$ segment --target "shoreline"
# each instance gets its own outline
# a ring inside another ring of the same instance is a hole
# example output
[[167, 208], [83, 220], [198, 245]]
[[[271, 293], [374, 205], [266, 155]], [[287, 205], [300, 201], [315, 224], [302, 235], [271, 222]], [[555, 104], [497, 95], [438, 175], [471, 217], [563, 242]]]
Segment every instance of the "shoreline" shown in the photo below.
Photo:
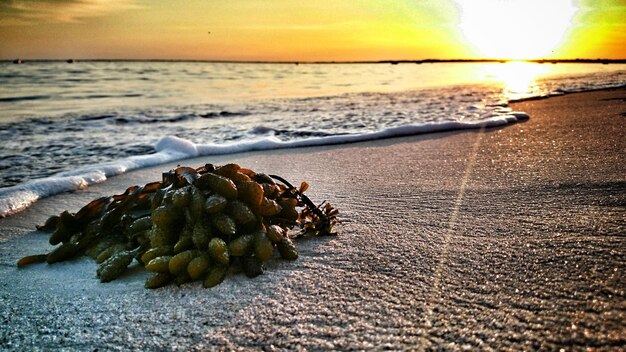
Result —
[[[169, 164], [194, 158], [208, 158], [220, 155], [234, 155], [244, 152], [267, 151], [271, 152], [280, 149], [291, 149], [349, 144], [402, 137], [445, 132], [497, 127], [527, 120], [529, 114], [512, 109], [509, 113], [495, 114], [486, 120], [465, 122], [461, 121], [439, 122], [397, 126], [375, 131], [352, 135], [337, 135], [325, 137], [286, 141], [275, 140], [270, 137], [256, 140], [251, 140], [244, 144], [195, 144], [190, 141], [172, 136], [164, 137], [155, 144], [155, 153], [136, 155], [99, 164], [84, 165], [75, 170], [71, 170], [11, 186], [0, 188], [0, 192], [4, 197], [0, 198], [0, 219], [13, 216], [43, 199], [67, 192], [75, 192], [109, 180], [112, 177], [139, 169]], [[560, 92], [544, 95], [510, 100], [507, 106], [523, 102], [541, 100], [565, 95], [626, 88], [626, 84], [614, 87], [589, 89], [582, 91]]]
[[[8, 328], [0, 333], [0, 348], [139, 349], [189, 348], [256, 349], [271, 345], [278, 349], [346, 349], [481, 348], [522, 350], [551, 349], [619, 348], [624, 346], [626, 251], [623, 216], [626, 199], [626, 138], [623, 126], [626, 88], [563, 95], [546, 99], [511, 103], [511, 108], [529, 113], [529, 121], [483, 130], [460, 130], [338, 145], [254, 152], [187, 159], [129, 172], [83, 190], [43, 199], [24, 211], [0, 221], [0, 317]], [[122, 193], [128, 186], [158, 180], [161, 172], [179, 164], [195, 166], [236, 162], [253, 170], [278, 174], [295, 184], [305, 179], [312, 187], [307, 193], [314, 201], [328, 200], [343, 213], [338, 237], [297, 242], [302, 257], [294, 262], [271, 261], [266, 274], [254, 279], [230, 276], [218, 287], [207, 290], [194, 284], [151, 291], [143, 289], [143, 274], [140, 269], [115, 282], [101, 285], [95, 277], [95, 263], [85, 259], [50, 266], [36, 265], [19, 271], [14, 265], [18, 257], [49, 249], [46, 236], [33, 232], [34, 226], [65, 209], [74, 211], [98, 196]]]
[[563, 96], [573, 94], [590, 93], [602, 91], [607, 91], [626, 89], [626, 84], [622, 85], [608, 88], [603, 87], [592, 89], [587, 89], [583, 91], [567, 91], [540, 96], [536, 96], [530, 97], [525, 98], [513, 99], [509, 101], [508, 105], [527, 102], [547, 99], [555, 97]]

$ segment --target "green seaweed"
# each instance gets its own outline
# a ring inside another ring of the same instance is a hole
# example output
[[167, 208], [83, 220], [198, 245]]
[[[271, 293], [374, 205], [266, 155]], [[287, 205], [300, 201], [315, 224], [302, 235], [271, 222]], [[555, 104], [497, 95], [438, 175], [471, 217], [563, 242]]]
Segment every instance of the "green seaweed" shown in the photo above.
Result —
[[50, 243], [59, 245], [49, 253], [24, 257], [18, 261], [18, 267], [45, 261], [50, 264], [88, 254], [100, 264], [97, 274], [102, 282], [108, 282], [120, 277], [135, 258], [147, 270], [154, 272], [145, 283], [145, 288], [158, 288], [173, 282], [180, 284], [191, 281], [202, 281], [204, 287], [213, 287], [223, 281], [232, 265], [240, 265], [247, 276], [254, 277], [263, 273], [265, 264], [277, 251], [284, 260], [295, 260], [299, 254], [292, 240], [302, 236], [318, 236], [335, 235], [334, 226], [337, 222], [338, 211], [326, 202], [316, 206], [304, 193], [309, 185], [304, 181], [298, 189], [280, 176], [257, 173], [234, 164], [219, 166], [208, 164], [199, 168], [179, 167], [163, 174], [161, 181], [130, 187], [122, 194], [99, 198], [87, 204], [75, 214], [65, 211], [58, 216], [51, 216], [38, 230], [51, 232]]

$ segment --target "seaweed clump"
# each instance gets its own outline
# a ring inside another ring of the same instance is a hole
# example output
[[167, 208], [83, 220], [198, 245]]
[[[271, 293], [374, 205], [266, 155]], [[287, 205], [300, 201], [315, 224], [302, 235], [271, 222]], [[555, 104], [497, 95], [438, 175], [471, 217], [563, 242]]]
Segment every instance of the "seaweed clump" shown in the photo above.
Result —
[[285, 260], [298, 259], [298, 252], [292, 240], [301, 236], [317, 236], [336, 235], [332, 228], [337, 222], [338, 211], [326, 202], [316, 206], [304, 193], [309, 185], [303, 181], [298, 189], [279, 176], [258, 173], [235, 164], [219, 166], [208, 164], [199, 168], [179, 167], [164, 174], [161, 181], [128, 188], [123, 194], [99, 198], [86, 205], [75, 214], [65, 211], [58, 216], [51, 216], [38, 230], [51, 232], [49, 243], [58, 246], [49, 253], [24, 257], [17, 262], [18, 267], [44, 261], [50, 264], [86, 255], [98, 262], [97, 276], [104, 283], [120, 277], [135, 259], [152, 274], [145, 283], [145, 288], [158, 288], [173, 282], [179, 284], [201, 280], [204, 287], [212, 287], [221, 283], [232, 266], [240, 268], [249, 278], [264, 273], [264, 263], [277, 253]]

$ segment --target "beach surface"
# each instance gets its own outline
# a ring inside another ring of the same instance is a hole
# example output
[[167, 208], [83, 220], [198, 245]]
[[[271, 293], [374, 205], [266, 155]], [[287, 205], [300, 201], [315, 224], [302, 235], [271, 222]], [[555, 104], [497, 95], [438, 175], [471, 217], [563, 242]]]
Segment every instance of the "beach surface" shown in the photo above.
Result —
[[[516, 103], [511, 107], [530, 114], [528, 121], [500, 128], [430, 134], [334, 146], [257, 152], [193, 159], [127, 173], [85, 190], [44, 199], [13, 217], [0, 219], [0, 350], [203, 350], [207, 349], [312, 350], [431, 350], [586, 350], [617, 350], [626, 348], [626, 89], [612, 89]], [[221, 164], [235, 162], [259, 172], [276, 173], [296, 184], [305, 179], [311, 186], [307, 194], [316, 201], [328, 200], [342, 212], [343, 223], [337, 227], [339, 236], [297, 241], [301, 258], [293, 262], [271, 259], [265, 274], [254, 279], [232, 274], [216, 288], [204, 289], [197, 283], [146, 291], [142, 286], [147, 274], [137, 265], [120, 279], [104, 285], [95, 278], [96, 264], [87, 257], [54, 265], [38, 264], [18, 270], [14, 264], [21, 256], [49, 251], [48, 235], [32, 231], [35, 225], [66, 209], [76, 211], [94, 197], [122, 193], [128, 186], [158, 180], [162, 172], [181, 164], [197, 167], [206, 163]]]

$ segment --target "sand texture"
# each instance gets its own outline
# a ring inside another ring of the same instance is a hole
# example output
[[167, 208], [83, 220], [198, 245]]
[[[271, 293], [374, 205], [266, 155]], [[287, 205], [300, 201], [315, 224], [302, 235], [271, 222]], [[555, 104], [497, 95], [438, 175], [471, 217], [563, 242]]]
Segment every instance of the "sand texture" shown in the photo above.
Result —
[[343, 224], [338, 227], [340, 236], [299, 241], [300, 257], [295, 263], [272, 259], [265, 274], [255, 279], [232, 275], [216, 288], [204, 289], [197, 283], [151, 291], [142, 288], [146, 273], [138, 267], [112, 283], [102, 284], [95, 277], [96, 264], [87, 258], [54, 265], [39, 264], [18, 270], [14, 263], [21, 256], [50, 250], [45, 234], [33, 232], [34, 225], [65, 209], [75, 211], [94, 197], [122, 192], [127, 186], [155, 180], [174, 164], [127, 173], [84, 191], [52, 197], [11, 218], [0, 219], [0, 350], [202, 350], [206, 349], [413, 350], [583, 350], [589, 347], [600, 350], [626, 349], [626, 123], [626, 90], [606, 90], [514, 104], [513, 108], [530, 113], [530, 121], [502, 128], [434, 134], [336, 146], [240, 154], [184, 161], [190, 165], [235, 162], [258, 171], [271, 171], [297, 183], [303, 179], [311, 183], [310, 198], [330, 201], [342, 211]]

